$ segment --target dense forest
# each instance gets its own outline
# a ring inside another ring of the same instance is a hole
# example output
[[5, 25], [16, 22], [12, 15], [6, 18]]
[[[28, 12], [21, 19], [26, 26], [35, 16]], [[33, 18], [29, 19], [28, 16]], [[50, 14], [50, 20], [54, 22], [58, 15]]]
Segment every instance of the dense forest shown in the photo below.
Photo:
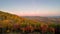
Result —
[[[56, 21], [52, 21], [55, 20], [53, 18], [46, 18], [42, 20], [40, 18], [38, 21], [37, 19], [33, 19], [33, 18], [32, 19], [26, 18], [25, 17], [18, 16], [14, 14], [10, 14], [11, 13], [3, 12], [3, 11], [0, 11], [0, 33], [9, 33], [9, 32], [22, 32], [22, 33], [28, 33], [28, 32], [40, 32], [41, 34], [56, 34], [56, 33], [60, 33], [60, 19], [57, 20]], [[46, 20], [46, 19], [49, 19], [50, 21]], [[46, 21], [47, 23], [45, 23]], [[57, 21], [59, 21], [57, 22]], [[44, 17], [43, 18], [44, 18]], [[56, 18], [57, 19], [57, 18]], [[44, 21], [45, 20], [45, 21]], [[55, 22], [56, 22], [56, 23]], [[58, 24], [57, 24], [58, 23]]]

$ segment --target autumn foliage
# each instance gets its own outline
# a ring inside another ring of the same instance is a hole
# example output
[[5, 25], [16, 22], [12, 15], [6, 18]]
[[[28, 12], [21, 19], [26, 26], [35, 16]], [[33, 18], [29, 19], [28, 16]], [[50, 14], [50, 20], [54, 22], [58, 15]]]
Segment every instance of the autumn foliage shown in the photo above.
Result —
[[[35, 30], [39, 30], [39, 32], [41, 32], [43, 34], [48, 32], [54, 34], [55, 34], [55, 33], [57, 29], [56, 27], [58, 24], [50, 24], [39, 22], [38, 22], [34, 20], [30, 20], [26, 18], [23, 18], [13, 14], [7, 13], [0, 11], [0, 29], [4, 29], [5, 28], [4, 32], [12, 32], [10, 31], [15, 32], [13, 31], [21, 32], [19, 31], [24, 32], [34, 32]], [[59, 30], [59, 32], [60, 32], [60, 31]], [[60, 26], [60, 25], [59, 25], [59, 26]]]

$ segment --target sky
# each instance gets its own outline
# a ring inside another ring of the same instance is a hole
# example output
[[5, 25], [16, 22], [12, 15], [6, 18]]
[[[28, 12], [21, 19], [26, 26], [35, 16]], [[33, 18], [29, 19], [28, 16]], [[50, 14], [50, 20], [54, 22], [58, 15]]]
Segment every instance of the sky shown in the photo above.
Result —
[[60, 16], [60, 0], [0, 0], [0, 10], [6, 12], [7, 12], [21, 16]]

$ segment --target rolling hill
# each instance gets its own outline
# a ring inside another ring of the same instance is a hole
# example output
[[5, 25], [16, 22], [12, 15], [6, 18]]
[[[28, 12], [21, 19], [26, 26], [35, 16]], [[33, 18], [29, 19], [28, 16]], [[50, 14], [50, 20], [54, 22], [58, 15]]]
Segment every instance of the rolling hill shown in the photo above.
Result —
[[28, 24], [33, 23], [37, 23], [37, 21], [31, 20], [27, 18], [24, 18], [20, 16], [14, 15], [16, 14], [11, 14], [6, 12], [0, 11], [0, 26], [6, 27], [9, 26], [16, 24], [20, 24], [19, 25], [23, 23], [26, 24], [24, 23]]
[[[7, 12], [0, 11], [0, 31], [2, 33], [2, 30], [3, 32], [7, 32], [8, 33], [8, 32], [21, 32], [21, 33], [30, 32], [30, 33], [34, 31], [36, 32], [38, 32], [38, 31], [41, 32], [42, 31], [42, 33], [46, 31], [48, 32], [48, 31], [52, 31], [50, 33], [52, 32], [52, 33], [55, 33], [55, 30], [57, 26], [59, 29], [56, 30], [60, 30], [60, 18], [40, 17], [40, 16], [18, 16], [14, 14], [8, 13]], [[52, 29], [52, 30], [51, 30]], [[36, 31], [35, 30], [36, 30]], [[53, 32], [52, 32], [53, 31]], [[59, 32], [60, 32], [60, 31]]]
[[51, 24], [50, 23], [60, 24], [60, 18], [50, 18], [46, 17], [34, 16], [18, 16], [14, 14], [11, 14], [6, 12], [0, 11], [0, 26], [6, 27], [9, 26], [13, 26], [15, 24], [21, 25], [22, 23], [25, 24], [33, 24], [42, 23], [40, 24], [44, 23], [49, 24], [47, 23]]

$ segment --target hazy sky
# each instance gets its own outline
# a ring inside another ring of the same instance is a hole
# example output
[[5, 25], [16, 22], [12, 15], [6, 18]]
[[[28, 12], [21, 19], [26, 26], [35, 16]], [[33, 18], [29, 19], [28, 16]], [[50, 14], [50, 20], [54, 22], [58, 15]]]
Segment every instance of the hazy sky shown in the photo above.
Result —
[[11, 13], [16, 14], [22, 16], [60, 16], [60, 0], [0, 0], [0, 10]]

